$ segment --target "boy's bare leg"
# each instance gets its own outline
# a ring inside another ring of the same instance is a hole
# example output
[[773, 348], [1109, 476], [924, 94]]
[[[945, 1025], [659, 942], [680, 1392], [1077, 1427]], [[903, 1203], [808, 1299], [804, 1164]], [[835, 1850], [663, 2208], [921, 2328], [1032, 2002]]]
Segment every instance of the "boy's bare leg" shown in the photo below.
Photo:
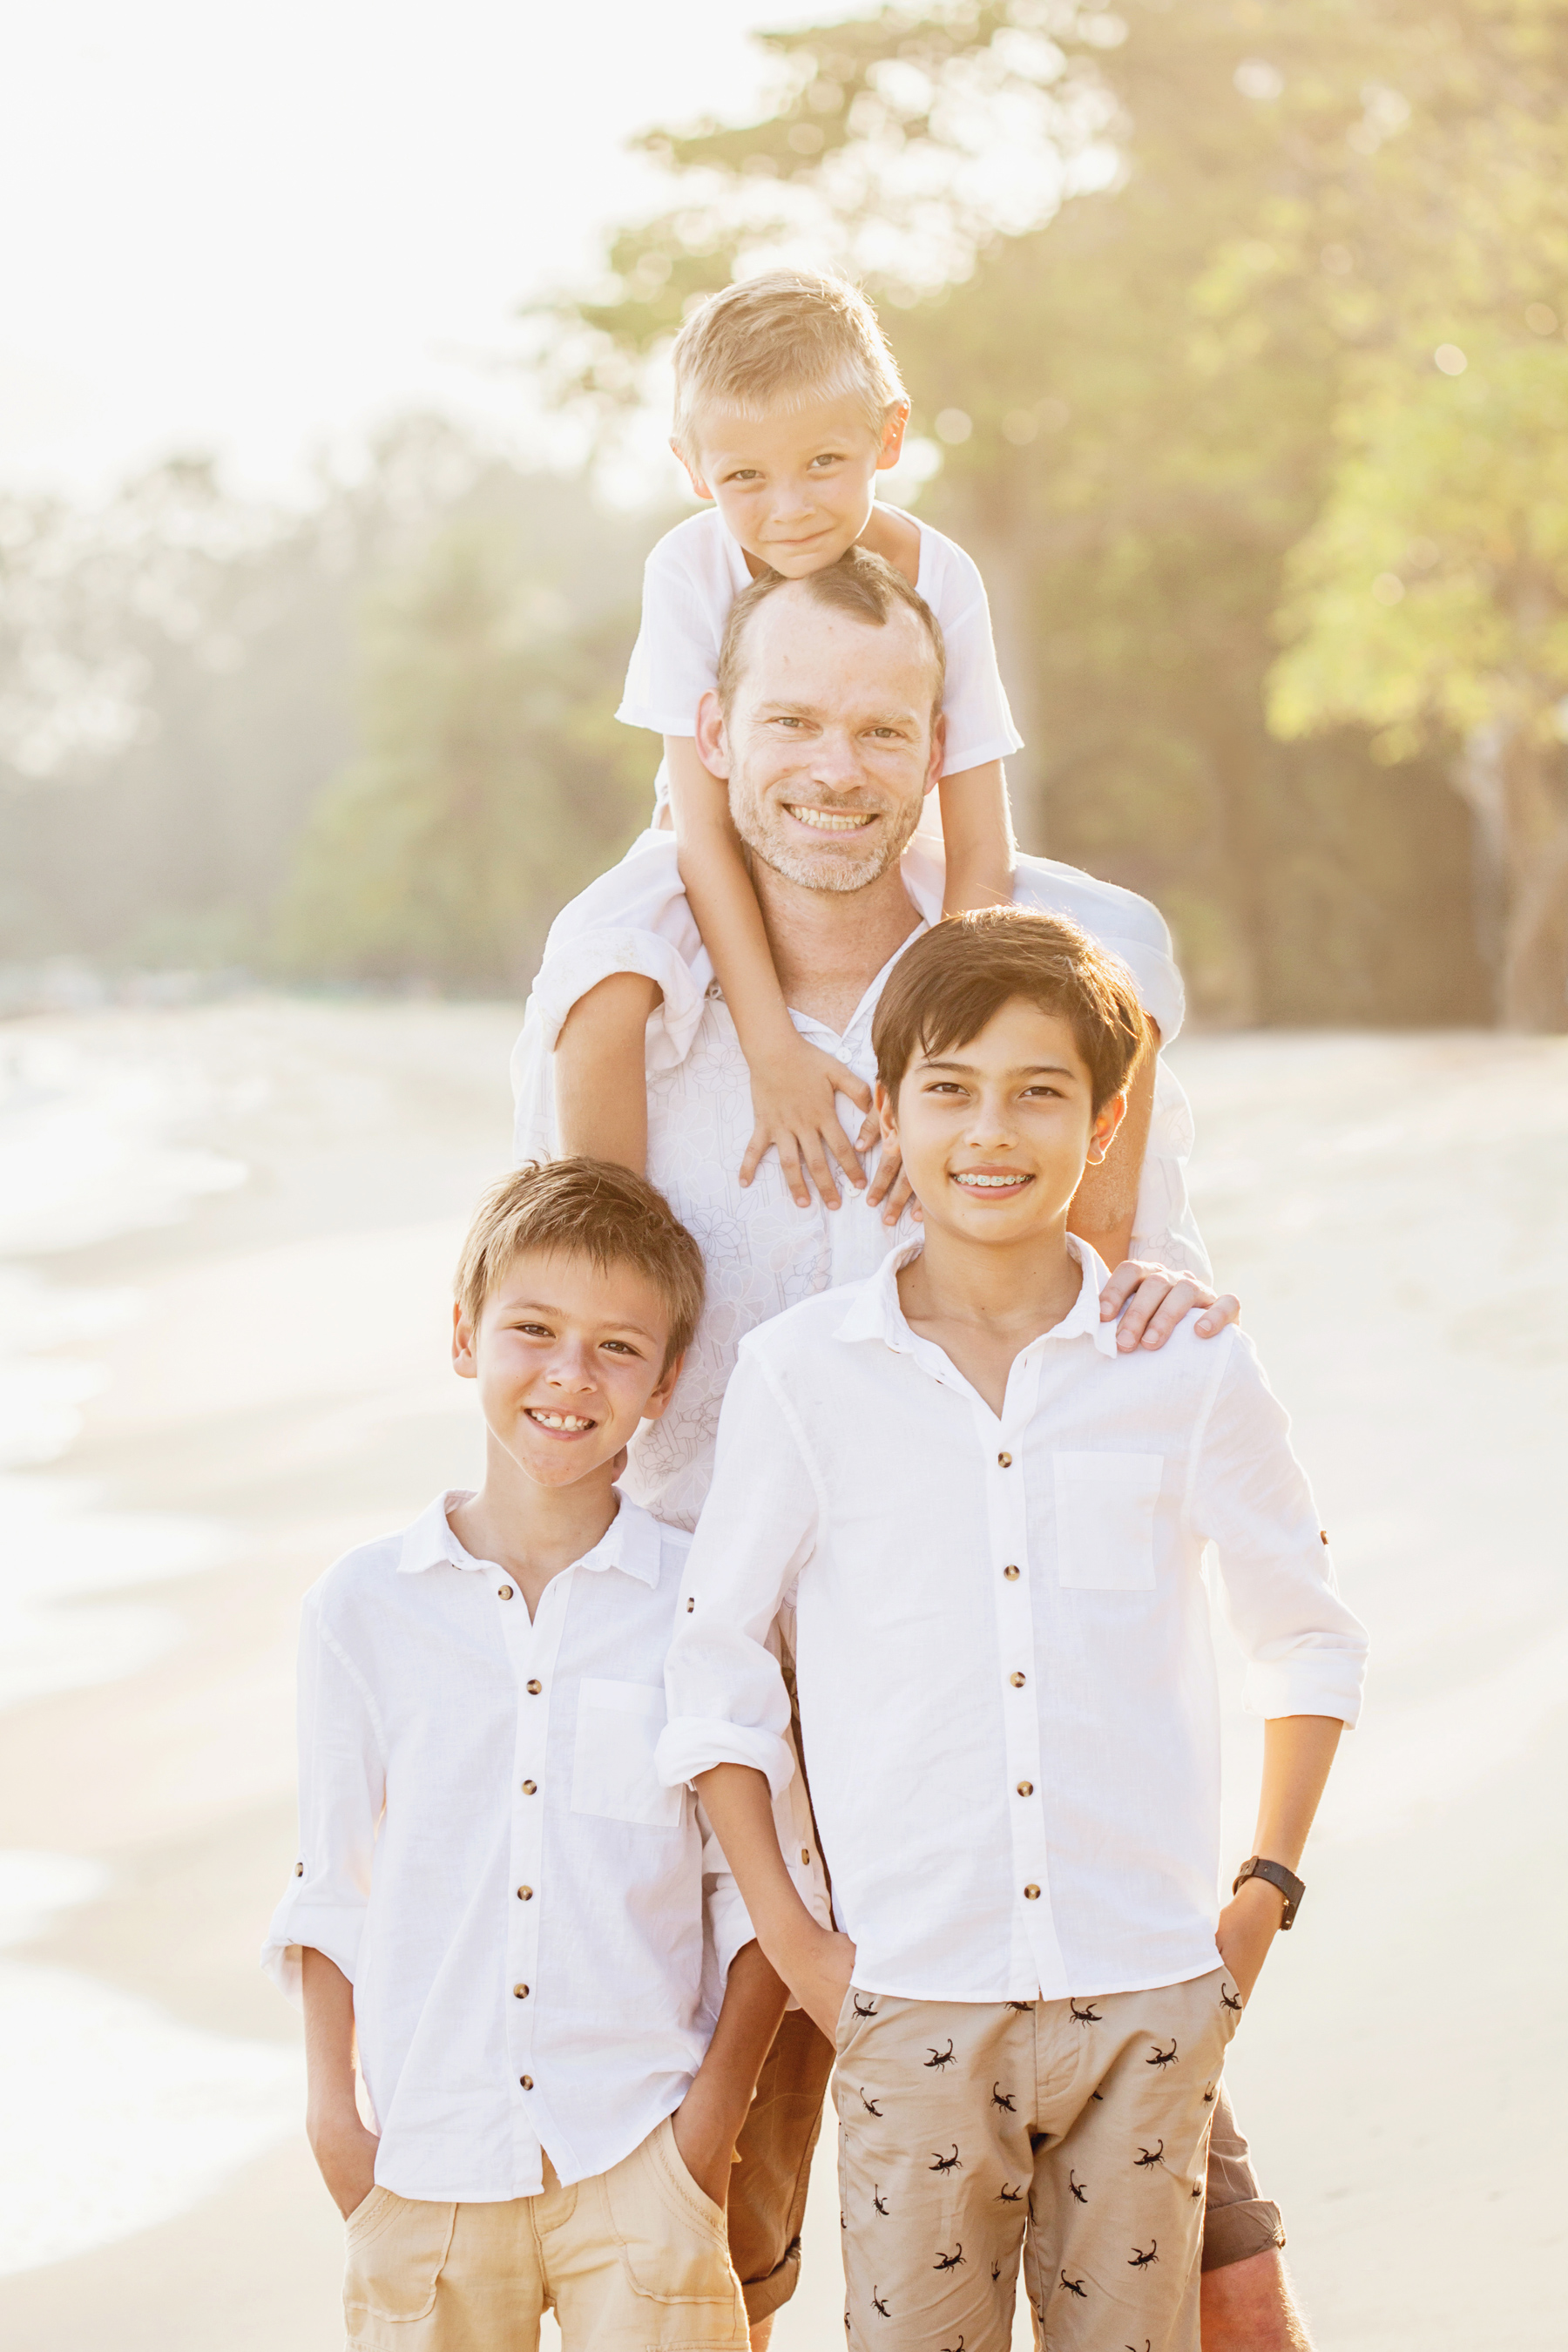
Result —
[[1305, 2321], [1296, 2305], [1281, 2254], [1272, 2248], [1203, 2274], [1201, 2287], [1201, 2326], [1203, 2352], [1313, 2352]]

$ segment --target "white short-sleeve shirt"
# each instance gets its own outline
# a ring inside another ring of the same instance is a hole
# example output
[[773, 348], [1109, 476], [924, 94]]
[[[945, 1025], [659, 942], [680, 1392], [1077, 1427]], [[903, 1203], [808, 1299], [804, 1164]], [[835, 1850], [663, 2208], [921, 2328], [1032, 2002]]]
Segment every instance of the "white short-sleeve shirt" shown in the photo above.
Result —
[[[752, 578], [744, 552], [715, 506], [689, 518], [660, 539], [646, 561], [641, 625], [616, 716], [621, 721], [667, 736], [692, 736], [700, 697], [716, 688], [719, 656], [730, 605]], [[947, 665], [943, 713], [948, 726], [943, 774], [953, 774], [1009, 755], [1021, 748], [999, 674], [985, 591], [977, 565], [961, 548], [918, 519], [889, 507], [920, 534], [917, 589], [935, 614], [943, 634]], [[656, 782], [656, 805], [668, 800], [668, 778], [662, 761]]]

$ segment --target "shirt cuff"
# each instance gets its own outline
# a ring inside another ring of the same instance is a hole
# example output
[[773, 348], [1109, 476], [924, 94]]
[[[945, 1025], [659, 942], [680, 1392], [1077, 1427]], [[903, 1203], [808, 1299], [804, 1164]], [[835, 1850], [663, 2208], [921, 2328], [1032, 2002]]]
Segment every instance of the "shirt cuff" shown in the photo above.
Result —
[[648, 1021], [647, 1066], [650, 1072], [677, 1067], [686, 1059], [700, 1022], [710, 969], [694, 971], [673, 943], [655, 933], [631, 929], [605, 929], [589, 932], [548, 956], [533, 984], [532, 1000], [539, 1011], [545, 1052], [554, 1052], [563, 1023], [575, 1003], [601, 981], [617, 972], [636, 972], [657, 983], [664, 1000]]
[[666, 1788], [691, 1784], [698, 1775], [721, 1764], [731, 1763], [761, 1771], [767, 1777], [771, 1795], [776, 1798], [790, 1783], [795, 1768], [789, 1742], [769, 1732], [721, 1719], [679, 1717], [668, 1724], [658, 1743], [657, 1768]]
[[1334, 1718], [1353, 1728], [1361, 1714], [1364, 1659], [1352, 1654], [1333, 1654], [1320, 1652], [1270, 1662], [1250, 1662], [1243, 1686], [1247, 1709], [1268, 1720], [1306, 1714]]
[[366, 1914], [363, 1905], [342, 1906], [286, 1898], [275, 1916], [260, 1954], [260, 1966], [271, 1980], [297, 2008], [302, 2005], [302, 1950], [312, 1948], [331, 1960], [352, 1985], [354, 1979], [358, 1951]]
[[1015, 731], [1007, 735], [986, 740], [975, 746], [966, 746], [945, 753], [941, 780], [994, 761], [1002, 761], [1024, 748], [1024, 739]]

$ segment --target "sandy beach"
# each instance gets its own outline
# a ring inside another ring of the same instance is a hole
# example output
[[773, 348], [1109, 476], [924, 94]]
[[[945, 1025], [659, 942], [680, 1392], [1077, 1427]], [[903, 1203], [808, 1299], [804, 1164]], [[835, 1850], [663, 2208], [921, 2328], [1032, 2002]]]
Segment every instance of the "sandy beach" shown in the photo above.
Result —
[[[259, 1976], [256, 1949], [294, 1851], [292, 1663], [299, 1596], [337, 1553], [471, 1476], [479, 1454], [472, 1400], [446, 1366], [448, 1272], [471, 1200], [509, 1153], [506, 1062], [519, 1008], [257, 999], [31, 1019], [0, 1031], [0, 2341], [18, 2352], [328, 2352], [340, 2342], [341, 2230], [302, 2142], [298, 2021]], [[1560, 1472], [1568, 1418], [1568, 1039], [1278, 1034], [1184, 1039], [1173, 1054], [1198, 1118], [1193, 1193], [1213, 1254], [1293, 1415], [1346, 1591], [1374, 1641], [1366, 1722], [1347, 1745], [1305, 1868], [1311, 1890], [1298, 1930], [1279, 1948], [1235, 2049], [1230, 2079], [1323, 2352], [1547, 2352], [1563, 2342], [1556, 2016], [1568, 1894], [1553, 1857], [1568, 1769], [1568, 1594]], [[829, 2145], [807, 2220], [805, 2288], [775, 2334], [776, 2352], [825, 2352], [843, 2340]], [[1227, 1852], [1247, 1853], [1256, 1738], [1227, 1654]]]

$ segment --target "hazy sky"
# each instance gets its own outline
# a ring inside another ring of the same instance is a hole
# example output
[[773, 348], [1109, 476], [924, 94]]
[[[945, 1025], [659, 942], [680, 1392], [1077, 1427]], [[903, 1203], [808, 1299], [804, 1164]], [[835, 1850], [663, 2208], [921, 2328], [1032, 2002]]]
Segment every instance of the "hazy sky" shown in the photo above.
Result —
[[486, 358], [507, 351], [516, 303], [592, 260], [597, 228], [650, 197], [649, 167], [622, 152], [626, 135], [653, 121], [745, 110], [767, 72], [747, 30], [855, 12], [820, 0], [269, 0], [266, 7], [210, 0], [51, 0], [9, 13], [0, 113], [0, 484], [98, 489], [132, 467], [174, 449], [216, 448], [238, 486], [265, 490], [296, 482], [305, 455], [413, 402], [503, 415], [515, 394]]

